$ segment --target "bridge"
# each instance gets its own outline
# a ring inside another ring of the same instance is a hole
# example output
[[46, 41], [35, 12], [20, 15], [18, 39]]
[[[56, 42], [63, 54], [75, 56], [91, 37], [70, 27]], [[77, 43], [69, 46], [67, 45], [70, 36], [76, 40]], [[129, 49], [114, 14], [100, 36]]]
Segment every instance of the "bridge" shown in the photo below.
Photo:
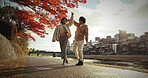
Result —
[[61, 55], [61, 52], [52, 52], [40, 51], [32, 51], [28, 52], [29, 57], [31, 54], [36, 54], [38, 56], [42, 54], [43, 55], [52, 55], [54, 57], [58, 56], [56, 55]]

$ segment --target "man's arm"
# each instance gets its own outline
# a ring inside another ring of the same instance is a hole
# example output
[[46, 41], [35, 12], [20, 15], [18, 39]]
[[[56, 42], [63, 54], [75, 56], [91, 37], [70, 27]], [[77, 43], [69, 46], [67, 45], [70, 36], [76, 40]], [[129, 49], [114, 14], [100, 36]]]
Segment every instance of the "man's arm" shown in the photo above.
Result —
[[85, 36], [86, 44], [88, 43], [88, 26], [86, 26], [85, 32]]
[[78, 23], [77, 23], [74, 19], [74, 24], [76, 27], [80, 24]]
[[71, 17], [69, 23], [67, 24], [69, 28], [70, 27], [71, 27], [74, 22], [74, 14], [75, 13], [71, 12]]

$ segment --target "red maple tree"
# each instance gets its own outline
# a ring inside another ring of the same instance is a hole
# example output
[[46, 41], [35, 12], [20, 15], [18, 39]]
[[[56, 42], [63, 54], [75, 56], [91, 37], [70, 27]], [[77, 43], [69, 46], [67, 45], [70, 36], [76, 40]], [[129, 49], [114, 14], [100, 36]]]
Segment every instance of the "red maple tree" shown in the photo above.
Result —
[[[31, 30], [32, 31], [38, 35], [42, 38], [45, 37], [45, 34], [48, 34], [45, 29], [46, 25], [47, 26], [52, 29], [56, 26], [57, 26], [57, 25], [63, 17], [67, 17], [66, 13], [67, 14], [68, 13], [67, 8], [72, 8], [77, 7], [78, 9], [78, 3], [84, 3], [85, 5], [86, 1], [87, 0], [10, 0], [14, 2], [15, 2], [21, 6], [23, 6], [24, 8], [24, 6], [29, 8], [33, 10], [24, 10], [26, 9], [19, 10], [16, 12], [16, 16], [18, 16], [18, 18], [21, 23], [27, 30]], [[34, 40], [35, 40], [31, 35], [30, 33], [18, 33], [18, 36], [22, 36], [26, 38], [28, 40], [30, 38]]]

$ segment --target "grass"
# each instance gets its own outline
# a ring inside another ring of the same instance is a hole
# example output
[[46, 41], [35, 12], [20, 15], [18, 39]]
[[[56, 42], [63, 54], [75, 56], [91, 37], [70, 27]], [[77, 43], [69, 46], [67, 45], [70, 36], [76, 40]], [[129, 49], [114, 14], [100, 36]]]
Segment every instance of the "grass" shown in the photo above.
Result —
[[122, 66], [111, 65], [103, 64], [92, 63], [88, 62], [84, 62], [84, 64], [86, 64], [98, 66], [108, 67], [115, 68], [123, 69], [128, 70], [136, 71], [141, 72], [148, 73], [148, 69], [142, 69], [134, 68], [130, 68]]
[[[148, 63], [148, 55], [84, 55], [84, 58], [87, 59], [94, 59], [98, 60], [111, 61], [116, 61], [131, 62], [135, 62]], [[111, 65], [103, 64], [93, 63], [87, 62], [85, 62], [83, 63], [93, 65], [106, 67], [117, 68], [122, 69], [131, 70], [135, 71], [148, 73], [148, 69], [133, 68], [126, 67], [124, 66]], [[68, 56], [74, 58], [76, 57], [74, 56]]]
[[[20, 58], [13, 59], [2, 61], [0, 63], [0, 78], [20, 78], [24, 75], [21, 74], [13, 73], [14, 72], [20, 71], [24, 69], [23, 68], [25, 65], [26, 61], [26, 57], [18, 57]], [[19, 73], [21, 72], [17, 72]]]
[[148, 65], [148, 61], [141, 61], [141, 63], [147, 63]]
[[[113, 61], [117, 61], [130, 62], [139, 62], [146, 61], [144, 62], [148, 61], [148, 55], [84, 55], [84, 59], [93, 59], [100, 60]], [[68, 57], [72, 57], [72, 58], [76, 56], [72, 55], [69, 55]]]
[[[129, 59], [117, 58], [92, 58], [94, 59], [107, 61], [116, 61], [129, 62], [134, 62], [138, 60], [133, 59]], [[88, 59], [87, 57], [86, 59]]]

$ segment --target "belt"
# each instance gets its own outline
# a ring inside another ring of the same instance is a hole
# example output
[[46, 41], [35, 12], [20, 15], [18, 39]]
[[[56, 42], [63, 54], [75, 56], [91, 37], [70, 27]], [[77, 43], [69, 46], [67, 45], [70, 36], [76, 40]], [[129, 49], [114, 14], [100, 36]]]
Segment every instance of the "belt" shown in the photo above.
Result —
[[61, 33], [60, 36], [67, 36], [67, 32], [63, 33]]

